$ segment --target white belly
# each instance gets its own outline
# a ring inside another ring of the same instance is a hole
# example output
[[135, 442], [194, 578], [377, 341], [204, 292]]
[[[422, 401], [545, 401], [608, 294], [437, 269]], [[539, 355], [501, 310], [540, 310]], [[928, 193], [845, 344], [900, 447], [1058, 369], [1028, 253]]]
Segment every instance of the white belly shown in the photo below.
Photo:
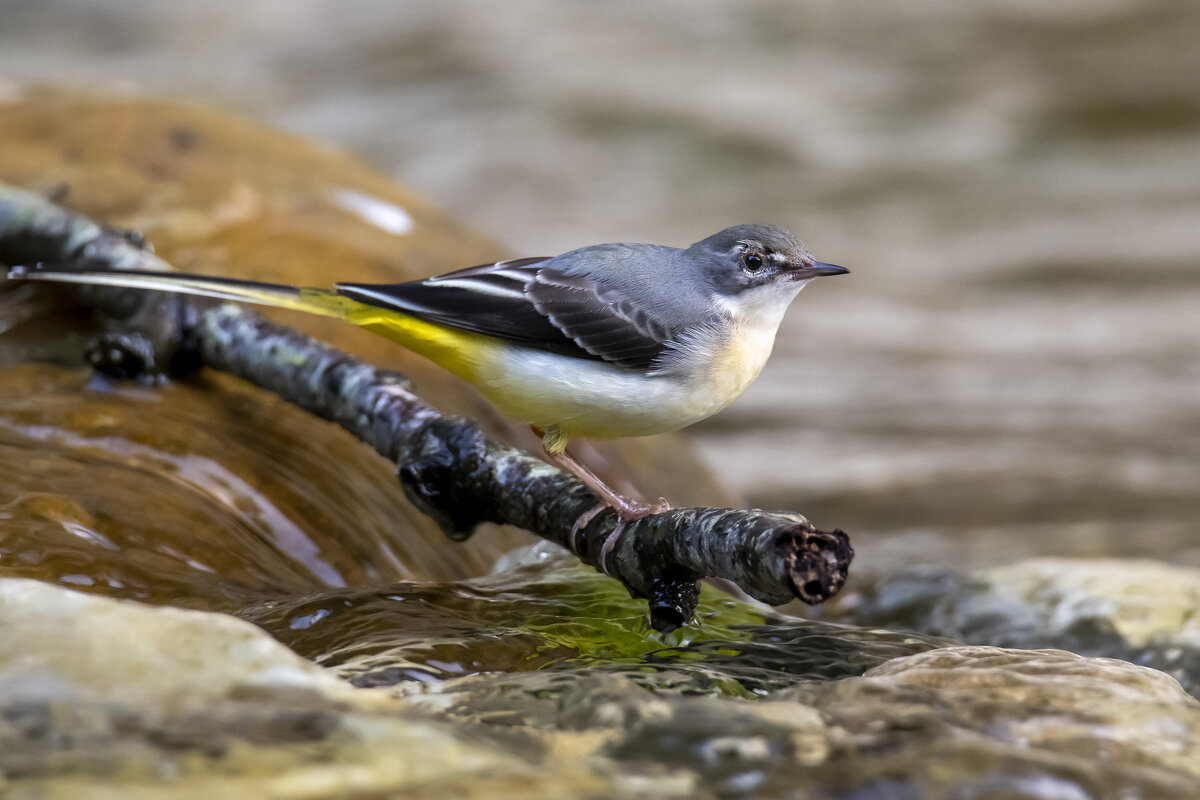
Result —
[[599, 361], [591, 361], [522, 348], [508, 348], [503, 357], [479, 368], [477, 386], [487, 399], [504, 413], [543, 429], [556, 426], [569, 438], [605, 439], [646, 435], [677, 430], [712, 415], [726, 406], [734, 398], [721, 396], [710, 387], [687, 381], [675, 374], [648, 375]]

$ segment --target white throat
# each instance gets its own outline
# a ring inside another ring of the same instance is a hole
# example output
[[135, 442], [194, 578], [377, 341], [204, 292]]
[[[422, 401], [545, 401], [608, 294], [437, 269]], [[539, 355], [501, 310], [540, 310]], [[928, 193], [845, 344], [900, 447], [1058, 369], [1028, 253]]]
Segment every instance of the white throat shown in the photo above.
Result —
[[744, 332], [757, 334], [760, 332], [773, 338], [787, 310], [796, 296], [811, 279], [797, 281], [783, 285], [771, 284], [744, 291], [735, 299], [721, 298], [719, 303], [735, 325], [741, 327]]

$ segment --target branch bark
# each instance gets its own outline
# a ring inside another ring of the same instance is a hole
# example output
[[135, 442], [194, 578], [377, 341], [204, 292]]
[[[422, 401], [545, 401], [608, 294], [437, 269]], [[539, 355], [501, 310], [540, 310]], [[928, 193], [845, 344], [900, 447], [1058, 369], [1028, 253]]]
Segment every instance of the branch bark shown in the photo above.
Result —
[[[648, 598], [651, 626], [664, 632], [686, 624], [694, 612], [702, 577], [728, 578], [754, 598], [775, 605], [797, 598], [817, 604], [840, 591], [854, 553], [843, 531], [818, 531], [800, 514], [704, 508], [674, 509], [620, 526], [614, 512], [601, 513], [572, 537], [573, 524], [599, 501], [576, 477], [489, 437], [470, 421], [444, 416], [418, 398], [402, 374], [379, 369], [238, 306], [196, 298], [99, 287], [79, 287], [78, 296], [119, 321], [90, 351], [89, 358], [98, 369], [121, 376], [140, 378], [204, 365], [234, 374], [348, 430], [394, 463], [405, 494], [455, 541], [464, 541], [482, 521], [513, 524], [570, 549], [583, 561], [621, 582], [633, 596]], [[144, 249], [138, 238], [105, 228], [30, 193], [0, 184], [0, 264], [51, 262], [94, 268], [170, 270], [170, 266]]]

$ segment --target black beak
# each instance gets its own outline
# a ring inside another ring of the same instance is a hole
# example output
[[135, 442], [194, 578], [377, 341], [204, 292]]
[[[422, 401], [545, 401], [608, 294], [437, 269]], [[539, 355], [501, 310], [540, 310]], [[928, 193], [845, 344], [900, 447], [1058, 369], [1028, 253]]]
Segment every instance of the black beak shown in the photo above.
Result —
[[795, 279], [808, 279], [823, 276], [827, 276], [847, 274], [851, 271], [846, 268], [826, 263], [818, 262], [813, 262], [807, 266], [798, 268], [792, 272]]

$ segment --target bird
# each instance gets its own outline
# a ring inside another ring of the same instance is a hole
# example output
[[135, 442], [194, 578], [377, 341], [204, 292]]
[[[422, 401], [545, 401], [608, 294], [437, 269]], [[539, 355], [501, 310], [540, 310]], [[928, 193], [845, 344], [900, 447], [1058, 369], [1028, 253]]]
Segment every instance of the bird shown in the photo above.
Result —
[[466, 268], [424, 279], [394, 284], [336, 283], [330, 290], [172, 272], [14, 267], [7, 272], [8, 279], [93, 284], [191, 294], [292, 309], [341, 319], [375, 332], [434, 362], [475, 387], [498, 411], [532, 426], [548, 458], [577, 475], [602, 501], [589, 515], [611, 506], [623, 524], [670, 508], [664, 499], [651, 504], [618, 494], [566, 451], [571, 440], [635, 437], [679, 430], [723, 410], [751, 384], [767, 361], [785, 311], [804, 286], [816, 277], [846, 274], [849, 269], [815, 260], [795, 236], [780, 226], [746, 223], [727, 228], [684, 248], [624, 242], [590, 245], [552, 257], [521, 258]]

